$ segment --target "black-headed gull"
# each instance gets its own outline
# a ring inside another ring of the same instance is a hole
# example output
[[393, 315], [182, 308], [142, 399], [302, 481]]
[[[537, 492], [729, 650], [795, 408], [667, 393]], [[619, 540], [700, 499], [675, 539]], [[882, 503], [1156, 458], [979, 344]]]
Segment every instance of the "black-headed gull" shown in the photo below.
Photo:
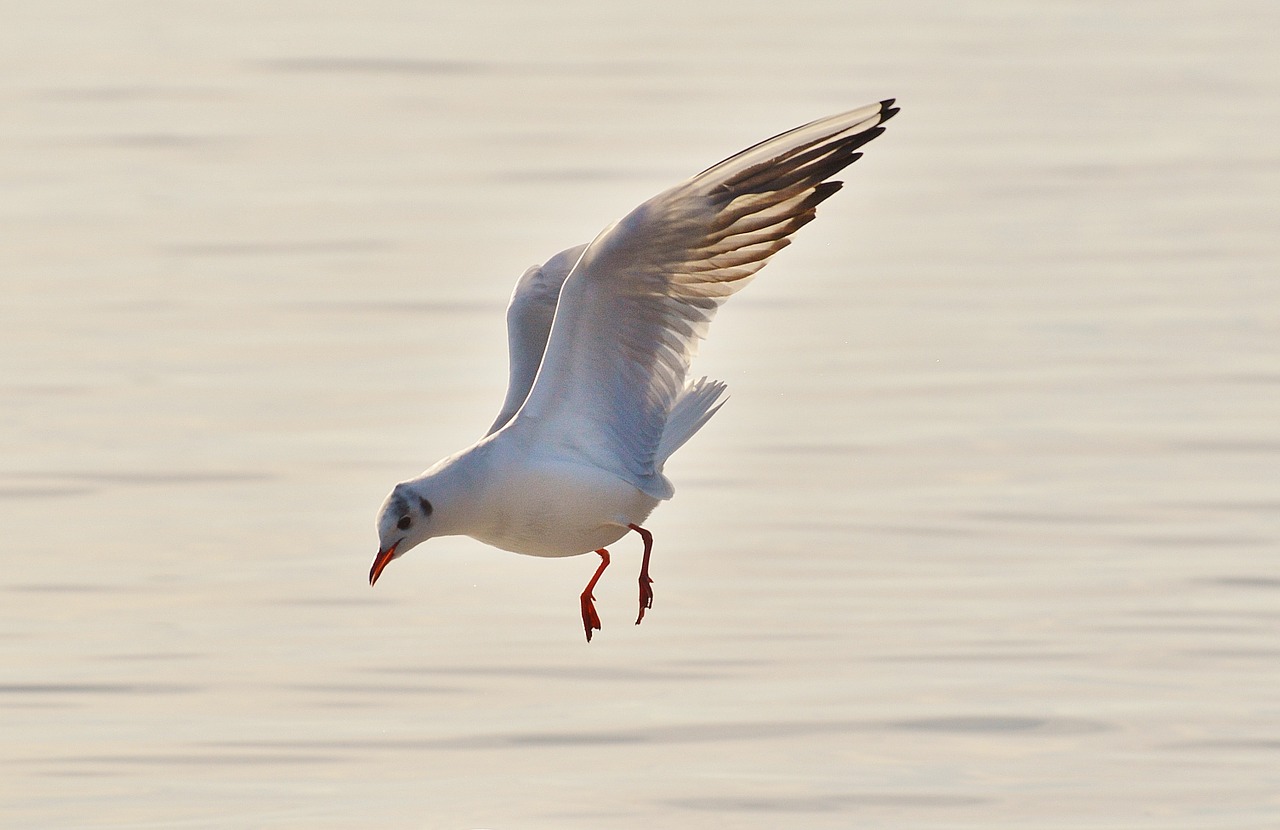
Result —
[[526, 271], [517, 283], [507, 313], [510, 359], [509, 388], [500, 414], [482, 439], [391, 490], [377, 518], [380, 546], [368, 577], [372, 586], [389, 562], [432, 537], [463, 534], [507, 551], [542, 557], [565, 557], [596, 551], [602, 560], [579, 600], [587, 640], [601, 627], [591, 593], [610, 560], [606, 547], [633, 530], [643, 538], [638, 625], [654, 599], [648, 572], [653, 536], [642, 525], [659, 501], [671, 498], [675, 489], [663, 473], [664, 463], [721, 407], [726, 385], [707, 378], [686, 382], [691, 360], [719, 304], [744, 286], [842, 184], [829, 179], [861, 156], [857, 149], [883, 132], [882, 124], [898, 112], [889, 100], [818, 120], [752, 146], [643, 203], [588, 244], [569, 249]]

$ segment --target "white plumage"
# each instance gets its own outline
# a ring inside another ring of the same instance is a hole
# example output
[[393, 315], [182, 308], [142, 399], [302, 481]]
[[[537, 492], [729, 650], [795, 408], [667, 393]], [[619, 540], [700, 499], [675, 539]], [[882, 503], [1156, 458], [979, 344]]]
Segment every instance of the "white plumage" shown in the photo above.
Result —
[[640, 618], [653, 599], [647, 572], [652, 536], [640, 526], [660, 500], [670, 498], [675, 490], [662, 471], [667, 458], [708, 421], [722, 403], [725, 385], [706, 379], [687, 381], [691, 361], [720, 303], [744, 286], [842, 184], [828, 179], [861, 156], [857, 149], [884, 131], [880, 125], [896, 113], [892, 99], [811, 123], [757, 144], [648, 200], [586, 244], [570, 248], [521, 276], [509, 306], [510, 379], [502, 410], [483, 439], [392, 490], [379, 515], [380, 549], [370, 574], [371, 585], [390, 561], [431, 536], [466, 535], [507, 550], [537, 556], [571, 556], [597, 550], [603, 561], [580, 601], [588, 641], [599, 624], [589, 593], [609, 561], [604, 547], [634, 529], [645, 539]]

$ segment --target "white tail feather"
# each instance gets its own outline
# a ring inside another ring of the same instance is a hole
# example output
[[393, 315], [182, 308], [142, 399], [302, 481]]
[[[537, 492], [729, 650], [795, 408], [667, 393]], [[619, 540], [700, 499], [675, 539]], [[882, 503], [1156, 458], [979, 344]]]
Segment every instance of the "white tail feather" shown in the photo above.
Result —
[[714, 415], [723, 404], [727, 386], [722, 382], [704, 377], [688, 384], [674, 405], [666, 420], [656, 453], [656, 467], [660, 470], [667, 459], [684, 444]]

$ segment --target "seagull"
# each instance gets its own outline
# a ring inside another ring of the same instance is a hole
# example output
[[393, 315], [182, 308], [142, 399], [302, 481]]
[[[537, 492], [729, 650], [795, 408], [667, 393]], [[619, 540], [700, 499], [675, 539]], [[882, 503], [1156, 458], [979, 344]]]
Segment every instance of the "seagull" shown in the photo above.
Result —
[[862, 156], [858, 149], [878, 136], [898, 110], [889, 99], [800, 126], [750, 147], [646, 201], [586, 244], [570, 248], [527, 270], [517, 282], [508, 307], [509, 383], [500, 413], [482, 439], [393, 488], [376, 519], [380, 545], [368, 577], [372, 587], [389, 563], [432, 537], [464, 535], [500, 549], [537, 557], [564, 557], [596, 552], [601, 561], [579, 599], [587, 642], [602, 625], [591, 594], [611, 560], [607, 547], [633, 531], [645, 545], [639, 577], [639, 624], [654, 601], [649, 568], [654, 535], [642, 525], [657, 505], [675, 494], [663, 466], [723, 405], [727, 386], [718, 380], [688, 378], [691, 361], [719, 305], [739, 290], [815, 216], [816, 207], [843, 186], [830, 178]]

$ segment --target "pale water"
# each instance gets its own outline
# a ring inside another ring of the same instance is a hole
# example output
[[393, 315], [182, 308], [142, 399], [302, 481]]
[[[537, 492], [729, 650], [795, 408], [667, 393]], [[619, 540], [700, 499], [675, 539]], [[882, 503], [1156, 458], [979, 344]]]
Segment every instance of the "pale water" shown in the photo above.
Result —
[[[1272, 828], [1280, 825], [1280, 274], [1280, 6], [1269, 2], [797, 3], [10, 3], [0, 37], [0, 608], [0, 826], [19, 828], [961, 828]], [[474, 439], [498, 410], [505, 378], [502, 306], [523, 268], [593, 234], [644, 198], [746, 145], [809, 119], [894, 95], [904, 108], [811, 227], [720, 315], [697, 369], [730, 382], [733, 400], [669, 467], [680, 493], [653, 516], [656, 605], [634, 628], [638, 540], [623, 540], [597, 593], [605, 629], [587, 646], [576, 604], [596, 557], [534, 561], [454, 538], [418, 548], [368, 588], [376, 509], [390, 486]]]

